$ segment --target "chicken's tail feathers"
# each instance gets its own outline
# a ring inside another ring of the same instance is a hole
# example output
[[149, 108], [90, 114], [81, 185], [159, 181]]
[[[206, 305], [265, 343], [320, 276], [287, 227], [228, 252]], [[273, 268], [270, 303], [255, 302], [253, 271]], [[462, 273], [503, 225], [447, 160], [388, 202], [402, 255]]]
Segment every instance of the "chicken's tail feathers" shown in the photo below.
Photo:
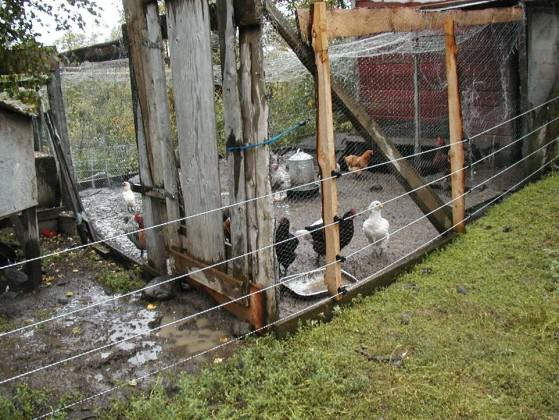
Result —
[[299, 239], [306, 240], [308, 240], [311, 232], [309, 230], [305, 229], [300, 229], [302, 230], [298, 230], [295, 232], [295, 236]]

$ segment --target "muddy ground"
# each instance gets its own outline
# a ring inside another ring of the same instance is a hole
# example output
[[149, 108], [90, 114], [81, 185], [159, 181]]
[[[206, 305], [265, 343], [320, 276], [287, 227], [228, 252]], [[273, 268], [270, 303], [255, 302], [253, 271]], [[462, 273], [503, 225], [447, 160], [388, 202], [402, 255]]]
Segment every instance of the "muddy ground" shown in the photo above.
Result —
[[[54, 367], [48, 368], [1, 386], [0, 395], [9, 396], [17, 384], [25, 383], [36, 389], [47, 389], [53, 403], [67, 394], [88, 396], [129, 381], [232, 339], [238, 325], [232, 316], [222, 310], [217, 310], [184, 322], [176, 324]], [[0, 377], [5, 379], [138, 334], [207, 309], [213, 305], [208, 299], [194, 291], [181, 293], [174, 300], [158, 303], [153, 311], [137, 294], [0, 338], [3, 344], [0, 348]], [[61, 315], [82, 307], [109, 299], [118, 295], [105, 290], [97, 283], [96, 274], [102, 270], [117, 268], [114, 262], [100, 258], [94, 251], [77, 251], [60, 258], [50, 258], [43, 266], [45, 273], [41, 288], [29, 293], [17, 293], [9, 291], [0, 297], [0, 312], [3, 330], [9, 330]], [[167, 371], [167, 375], [175, 375], [177, 371], [195, 371], [202, 364], [226, 357], [235, 347], [235, 343], [208, 355], [199, 357]], [[75, 245], [74, 241], [56, 239], [43, 239], [43, 252]], [[97, 399], [75, 409], [78, 418], [83, 409], [98, 407], [104, 399]], [[143, 383], [137, 383], [110, 394], [111, 398]], [[173, 381], [165, 381], [166, 386], [173, 388]]]
[[[69, 392], [88, 396], [129, 381], [232, 339], [235, 335], [243, 332], [243, 326], [224, 310], [215, 310], [188, 322], [164, 328], [129, 341], [36, 373], [3, 386], [0, 392], [8, 396], [16, 383], [27, 383], [36, 388], [46, 388], [54, 401]], [[0, 347], [0, 376], [7, 378], [137, 334], [212, 307], [213, 300], [192, 290], [180, 294], [173, 300], [157, 303], [155, 310], [148, 310], [147, 303], [138, 296], [128, 297], [9, 336], [1, 337], [4, 345]], [[6, 293], [0, 297], [0, 313], [3, 317], [5, 330], [31, 324], [115, 296], [101, 287], [96, 280], [96, 274], [101, 270], [116, 266], [111, 261], [102, 259], [92, 251], [79, 251], [46, 261], [44, 281], [38, 290], [26, 294]], [[417, 219], [414, 224], [391, 237], [388, 252], [380, 258], [367, 249], [343, 262], [343, 268], [360, 281], [410, 253], [438, 234], [409, 197], [405, 196], [384, 206], [383, 216], [389, 220], [391, 233]], [[345, 176], [337, 181], [341, 212], [353, 207], [360, 213], [373, 200], [386, 201], [405, 192], [390, 173], [367, 172], [362, 176]], [[124, 216], [129, 215], [122, 202], [120, 187], [82, 190], [83, 203], [98, 232], [105, 238], [123, 233]], [[274, 202], [276, 218], [289, 217], [292, 232], [307, 226], [320, 217], [320, 198], [319, 194], [306, 198], [288, 198]], [[289, 267], [289, 275], [299, 273], [316, 268], [316, 256], [309, 241], [301, 241], [295, 262]], [[316, 301], [308, 298], [303, 299], [281, 287], [280, 317], [284, 317], [302, 309]], [[181, 371], [194, 371], [203, 363], [219, 360], [234, 350], [233, 345], [170, 369], [171, 374]], [[364, 247], [368, 243], [360, 228], [366, 215], [355, 218], [355, 234], [351, 243], [341, 252], [348, 255]], [[493, 182], [488, 188], [468, 198], [467, 205], [471, 206], [496, 194], [503, 187]], [[140, 261], [140, 253], [127, 238], [114, 239], [113, 244], [135, 259]], [[66, 248], [76, 244], [68, 239], [43, 239], [43, 251]], [[85, 403], [85, 409], [98, 407], [102, 400], [96, 399]], [[227, 186], [225, 161], [221, 161], [222, 184]], [[439, 189], [442, 200], [450, 200], [450, 193]], [[476, 174], [477, 180], [469, 180], [474, 184], [487, 175], [481, 171]], [[222, 188], [224, 205], [228, 202], [226, 188]], [[126, 386], [117, 393], [125, 392], [131, 386]], [[137, 195], [138, 209], [142, 198]], [[173, 388], [171, 380], [167, 386]]]

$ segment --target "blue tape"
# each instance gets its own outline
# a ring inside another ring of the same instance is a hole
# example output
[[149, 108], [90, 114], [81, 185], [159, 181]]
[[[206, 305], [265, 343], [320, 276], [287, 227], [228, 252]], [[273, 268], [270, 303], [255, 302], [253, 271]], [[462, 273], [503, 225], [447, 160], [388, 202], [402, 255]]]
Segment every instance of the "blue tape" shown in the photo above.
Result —
[[266, 145], [272, 144], [277, 142], [290, 133], [300, 128], [307, 124], [308, 120], [304, 120], [299, 122], [285, 130], [266, 140], [262, 142], [256, 143], [251, 144], [251, 143], [241, 146], [232, 147], [228, 147], [227, 150], [229, 152], [238, 151], [242, 151], [253, 148]]

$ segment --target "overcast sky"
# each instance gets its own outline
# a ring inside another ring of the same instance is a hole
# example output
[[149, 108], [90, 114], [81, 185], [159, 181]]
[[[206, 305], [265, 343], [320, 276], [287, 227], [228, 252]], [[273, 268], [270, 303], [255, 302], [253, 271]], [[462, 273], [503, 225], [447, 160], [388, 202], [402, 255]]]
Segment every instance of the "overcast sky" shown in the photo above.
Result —
[[[102, 8], [101, 15], [99, 19], [100, 24], [96, 24], [93, 16], [86, 12], [83, 13], [86, 23], [84, 32], [75, 26], [74, 32], [79, 33], [85, 33], [89, 39], [93, 34], [98, 34], [98, 38], [96, 42], [103, 42], [109, 39], [112, 30], [119, 24], [122, 8], [122, 0], [96, 0], [95, 2]], [[62, 38], [63, 32], [56, 32], [54, 21], [50, 16], [43, 17], [45, 24], [43, 27], [38, 27], [35, 29], [42, 34], [39, 40], [46, 45], [54, 45], [58, 39]]]

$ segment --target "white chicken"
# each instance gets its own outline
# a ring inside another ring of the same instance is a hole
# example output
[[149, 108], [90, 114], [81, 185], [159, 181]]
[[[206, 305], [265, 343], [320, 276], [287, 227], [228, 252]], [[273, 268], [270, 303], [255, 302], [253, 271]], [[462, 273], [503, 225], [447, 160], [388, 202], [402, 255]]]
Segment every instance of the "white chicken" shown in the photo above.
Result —
[[289, 188], [291, 186], [291, 182], [289, 174], [284, 166], [280, 162], [278, 155], [272, 155], [271, 159], [270, 168], [270, 179], [271, 187], [273, 191], [282, 190]]
[[129, 182], [125, 181], [122, 184], [123, 187], [122, 196], [126, 205], [128, 212], [133, 213], [135, 212], [136, 207], [136, 203], [134, 193], [131, 189], [131, 186]]
[[374, 243], [373, 247], [377, 256], [381, 256], [387, 249], [389, 241], [389, 222], [381, 216], [381, 210], [383, 207], [382, 203], [378, 201], [372, 201], [368, 208], [369, 212], [369, 217], [364, 221], [362, 229], [370, 244]]

